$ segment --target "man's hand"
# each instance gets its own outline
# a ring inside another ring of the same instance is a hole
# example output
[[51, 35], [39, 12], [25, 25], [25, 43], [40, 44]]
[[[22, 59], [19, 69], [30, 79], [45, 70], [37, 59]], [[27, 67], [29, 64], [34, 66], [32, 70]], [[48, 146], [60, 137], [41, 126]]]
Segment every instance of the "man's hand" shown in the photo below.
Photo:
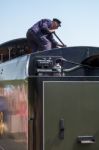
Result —
[[54, 33], [56, 31], [54, 30], [49, 30], [50, 33]]
[[68, 45], [64, 45], [58, 44], [57, 46], [64, 48], [68, 47], [66, 46]]

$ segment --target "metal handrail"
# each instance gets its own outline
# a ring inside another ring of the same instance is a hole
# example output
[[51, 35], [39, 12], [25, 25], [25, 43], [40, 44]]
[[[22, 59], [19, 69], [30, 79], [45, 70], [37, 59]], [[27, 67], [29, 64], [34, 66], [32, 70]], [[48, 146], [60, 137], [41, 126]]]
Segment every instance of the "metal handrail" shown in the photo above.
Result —
[[1, 62], [3, 62], [3, 54], [0, 54], [1, 58], [0, 56], [1, 59]]

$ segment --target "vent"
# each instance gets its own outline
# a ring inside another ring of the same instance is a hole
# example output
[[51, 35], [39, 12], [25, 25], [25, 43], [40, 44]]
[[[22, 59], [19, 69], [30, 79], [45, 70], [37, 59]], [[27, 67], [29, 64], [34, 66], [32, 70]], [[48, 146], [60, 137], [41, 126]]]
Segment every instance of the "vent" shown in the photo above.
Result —
[[82, 61], [81, 64], [86, 65], [92, 67], [99, 67], [99, 55], [95, 55], [91, 56]]

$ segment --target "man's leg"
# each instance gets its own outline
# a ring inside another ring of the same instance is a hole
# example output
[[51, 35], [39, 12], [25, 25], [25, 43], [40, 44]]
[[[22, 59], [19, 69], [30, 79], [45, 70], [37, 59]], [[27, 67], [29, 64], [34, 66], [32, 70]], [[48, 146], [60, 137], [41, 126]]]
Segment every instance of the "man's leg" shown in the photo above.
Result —
[[34, 36], [30, 30], [29, 30], [26, 35], [28, 44], [30, 49], [31, 49], [31, 52], [36, 52], [38, 48], [38, 45], [36, 44]]
[[36, 35], [35, 36], [35, 32], [34, 34], [31, 30], [28, 30], [27, 35], [27, 39], [30, 46], [33, 50], [33, 52], [36, 51], [48, 50], [52, 49], [52, 44], [49, 39], [48, 40], [46, 36]]
[[41, 36], [39, 39], [40, 45], [42, 45], [42, 50], [48, 50], [52, 49], [52, 42], [51, 44], [50, 40], [47, 39], [46, 36]]

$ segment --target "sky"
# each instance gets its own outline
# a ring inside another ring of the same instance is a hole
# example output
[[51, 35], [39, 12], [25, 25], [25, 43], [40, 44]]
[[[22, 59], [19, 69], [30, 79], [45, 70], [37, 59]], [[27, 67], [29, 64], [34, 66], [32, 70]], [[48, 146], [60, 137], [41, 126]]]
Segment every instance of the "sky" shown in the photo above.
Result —
[[13, 39], [21, 38], [26, 37], [26, 33], [29, 28], [34, 24], [41, 19], [47, 18], [52, 20], [54, 18], [58, 18], [62, 22], [61, 26], [56, 32], [56, 33], [61, 40], [68, 46], [92, 46], [99, 47], [99, 0], [0, 0], [0, 44]]

